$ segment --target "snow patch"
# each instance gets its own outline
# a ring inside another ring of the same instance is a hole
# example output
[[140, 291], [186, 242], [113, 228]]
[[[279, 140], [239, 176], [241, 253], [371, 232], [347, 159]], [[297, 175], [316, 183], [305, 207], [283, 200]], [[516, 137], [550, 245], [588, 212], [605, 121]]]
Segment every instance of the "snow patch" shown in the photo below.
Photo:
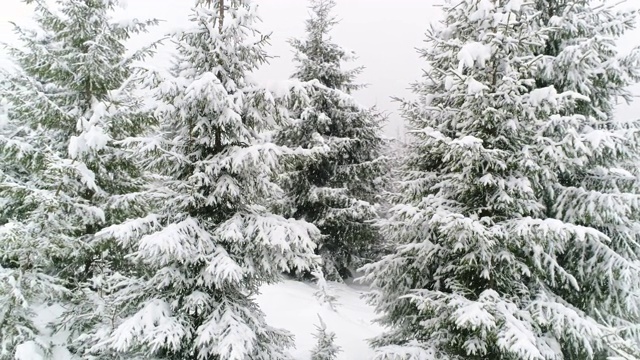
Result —
[[480, 0], [477, 5], [477, 10], [472, 13], [469, 17], [469, 22], [474, 22], [484, 20], [490, 18], [490, 14], [494, 12], [495, 7], [491, 1], [487, 0]]
[[462, 46], [459, 52], [457, 57], [459, 61], [458, 70], [460, 73], [466, 68], [471, 68], [476, 65], [480, 67], [484, 67], [487, 61], [491, 58], [492, 54], [492, 50], [490, 45], [485, 44], [478, 42], [471, 42]]
[[367, 340], [381, 334], [383, 329], [378, 325], [372, 323], [376, 316], [372, 308], [360, 296], [369, 291], [366, 287], [350, 284], [330, 283], [332, 292], [340, 301], [335, 307], [335, 311], [327, 304], [321, 304], [316, 297], [317, 287], [313, 284], [287, 280], [278, 284], [262, 287], [262, 292], [256, 299], [267, 317], [267, 321], [270, 325], [288, 330], [295, 335], [295, 349], [291, 350], [294, 360], [310, 360], [311, 351], [316, 344], [314, 336], [319, 315], [331, 331], [336, 333], [336, 343], [343, 351], [337, 355], [337, 360], [369, 360], [375, 356], [374, 350], [370, 349]]
[[524, 2], [523, 0], [512, 0], [505, 6], [505, 10], [509, 12], [520, 12]]
[[15, 354], [15, 360], [46, 360], [45, 354], [41, 347], [34, 341], [29, 341], [24, 343], [17, 346]]
[[539, 88], [532, 90], [529, 94], [529, 102], [532, 106], [537, 107], [546, 102], [553, 105], [557, 105], [558, 94], [553, 86], [543, 88]]
[[467, 94], [470, 95], [474, 95], [479, 94], [483, 91], [489, 89], [489, 87], [482, 83], [472, 78], [469, 78], [467, 82]]

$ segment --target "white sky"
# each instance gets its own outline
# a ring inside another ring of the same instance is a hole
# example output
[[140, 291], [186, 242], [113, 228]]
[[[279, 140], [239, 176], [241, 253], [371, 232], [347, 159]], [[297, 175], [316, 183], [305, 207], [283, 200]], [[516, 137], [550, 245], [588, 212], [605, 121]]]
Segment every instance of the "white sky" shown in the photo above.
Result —
[[[336, 13], [342, 22], [334, 29], [333, 38], [339, 45], [356, 52], [359, 57], [351, 66], [365, 65], [365, 70], [358, 82], [369, 84], [368, 88], [359, 91], [354, 95], [366, 106], [376, 105], [391, 116], [386, 129], [387, 136], [395, 136], [402, 125], [402, 120], [397, 113], [397, 104], [391, 101], [391, 97], [410, 97], [409, 84], [419, 78], [426, 64], [418, 57], [415, 48], [423, 46], [424, 34], [432, 21], [439, 19], [440, 11], [436, 4], [441, 4], [442, 0], [337, 0]], [[278, 56], [256, 74], [258, 80], [268, 82], [287, 79], [293, 70], [291, 62], [292, 52], [286, 39], [304, 36], [304, 21], [308, 16], [307, 0], [255, 0], [259, 5], [262, 19], [261, 30], [272, 31], [271, 46], [268, 50], [271, 56]], [[188, 16], [193, 0], [126, 0], [128, 7], [116, 17], [145, 19], [155, 18], [166, 20], [150, 33], [132, 39], [131, 45], [137, 47], [163, 36], [166, 32], [188, 25]], [[30, 9], [19, 0], [2, 0], [0, 15], [0, 41], [7, 42], [15, 41], [9, 21], [28, 25], [31, 15]], [[640, 29], [623, 38], [619, 44], [625, 51], [640, 44]], [[620, 116], [635, 116], [640, 113], [640, 99], [630, 106], [621, 107]], [[167, 61], [168, 49], [161, 49], [157, 61]]]

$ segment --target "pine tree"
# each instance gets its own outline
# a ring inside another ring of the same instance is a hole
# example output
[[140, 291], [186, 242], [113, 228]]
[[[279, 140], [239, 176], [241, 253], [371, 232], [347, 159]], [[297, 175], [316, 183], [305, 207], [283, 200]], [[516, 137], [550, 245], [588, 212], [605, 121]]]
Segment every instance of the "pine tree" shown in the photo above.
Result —
[[315, 156], [312, 160], [293, 163], [283, 177], [283, 185], [291, 200], [287, 207], [293, 217], [311, 222], [320, 229], [324, 236], [318, 249], [324, 260], [324, 272], [330, 280], [338, 280], [351, 275], [349, 269], [361, 265], [375, 255], [380, 238], [374, 222], [378, 217], [377, 205], [380, 188], [380, 177], [385, 171], [385, 157], [380, 153], [384, 143], [379, 133], [383, 118], [375, 109], [364, 108], [351, 97], [350, 93], [360, 87], [353, 82], [362, 69], [358, 67], [350, 70], [341, 69], [341, 62], [352, 60], [353, 55], [332, 42], [329, 34], [336, 21], [331, 12], [335, 4], [335, 0], [311, 0], [312, 17], [306, 22], [307, 39], [303, 40], [292, 40], [291, 44], [296, 51], [297, 69], [292, 78], [308, 83], [314, 88], [309, 93], [309, 102], [298, 103], [290, 107], [291, 114], [299, 120], [276, 135], [277, 143], [294, 148], [300, 147], [308, 149], [318, 146], [327, 147], [324, 155]]
[[[370, 298], [389, 331], [372, 341], [378, 351], [377, 359], [593, 359], [604, 353], [613, 355], [638, 348], [613, 327], [606, 316], [614, 310], [632, 320], [637, 313], [638, 270], [633, 259], [621, 255], [612, 244], [612, 236], [590, 221], [579, 221], [547, 211], [548, 191], [561, 168], [569, 175], [584, 163], [586, 153], [602, 153], [605, 146], [574, 135], [571, 149], [562, 142], [553, 142], [546, 132], [556, 126], [583, 123], [585, 116], [574, 110], [591, 99], [579, 92], [539, 84], [541, 55], [556, 27], [544, 25], [534, 4], [521, 1], [462, 0], [446, 2], [444, 24], [428, 32], [429, 47], [420, 52], [430, 65], [422, 80], [412, 86], [417, 100], [401, 102], [403, 114], [411, 126], [412, 139], [403, 167], [402, 190], [389, 219], [383, 223], [383, 233], [397, 244], [395, 252], [364, 268], [367, 279], [378, 289]], [[583, 211], [596, 206], [608, 219], [629, 219], [628, 210], [635, 209], [635, 199], [624, 196], [614, 209], [579, 203], [576, 209], [563, 208], [566, 214], [596, 214]], [[591, 291], [588, 308], [577, 299], [582, 291]]]
[[273, 95], [250, 80], [250, 73], [267, 59], [263, 48], [269, 38], [254, 30], [258, 18], [256, 6], [249, 0], [198, 2], [189, 17], [194, 27], [177, 33], [174, 38], [178, 53], [169, 73], [151, 70], [146, 80], [159, 104], [155, 112], [163, 127], [157, 136], [137, 139], [140, 156], [147, 154], [149, 170], [157, 171], [154, 195], [159, 206], [156, 213], [105, 229], [98, 236], [116, 239], [126, 252], [127, 270], [104, 279], [111, 291], [107, 296], [118, 308], [114, 330], [103, 335], [103, 340], [90, 350], [96, 354], [110, 354], [121, 358], [259, 360], [289, 359], [285, 349], [292, 344], [292, 334], [270, 327], [253, 299], [262, 285], [280, 281], [282, 272], [294, 270], [307, 271], [319, 265], [319, 258], [314, 252], [318, 229], [303, 221], [282, 218], [269, 212], [265, 199], [282, 196], [282, 190], [270, 180], [278, 171], [280, 160], [296, 154], [286, 148], [265, 141], [265, 133], [277, 125], [283, 115]]
[[53, 8], [44, 1], [24, 0], [35, 7], [36, 29], [15, 26], [15, 30], [22, 43], [21, 48], [7, 47], [18, 70], [3, 74], [0, 97], [8, 100], [7, 127], [0, 134], [0, 198], [4, 199], [0, 213], [0, 359], [13, 359], [16, 345], [36, 341], [45, 353], [49, 350], [41, 337], [36, 339], [42, 330], [35, 327], [33, 307], [42, 303], [53, 302], [66, 308], [88, 300], [79, 294], [94, 290], [88, 283], [102, 271], [108, 259], [99, 260], [109, 248], [94, 246], [93, 235], [101, 228], [140, 214], [143, 210], [130, 196], [142, 187], [139, 165], [119, 142], [142, 133], [152, 120], [143, 113], [141, 101], [132, 94], [130, 65], [148, 54], [148, 48], [126, 57], [124, 42], [133, 33], [143, 31], [156, 21], [122, 23], [111, 21], [109, 14], [117, 4], [117, 0], [59, 0]]
[[320, 316], [318, 314], [320, 325], [316, 326], [317, 332], [314, 336], [317, 340], [316, 346], [312, 349], [311, 354], [311, 360], [333, 360], [337, 359], [337, 355], [341, 352], [341, 348], [335, 344], [335, 333], [327, 330], [326, 325]]

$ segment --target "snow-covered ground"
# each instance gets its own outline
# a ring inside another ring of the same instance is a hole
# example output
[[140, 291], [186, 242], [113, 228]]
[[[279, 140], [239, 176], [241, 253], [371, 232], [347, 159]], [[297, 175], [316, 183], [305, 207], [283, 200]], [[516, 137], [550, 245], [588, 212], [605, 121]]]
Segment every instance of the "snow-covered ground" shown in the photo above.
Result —
[[318, 314], [327, 325], [327, 330], [336, 332], [336, 344], [342, 348], [343, 352], [339, 355], [338, 360], [367, 360], [372, 358], [373, 353], [368, 346], [367, 339], [377, 336], [383, 329], [371, 321], [376, 317], [372, 309], [361, 296], [367, 289], [358, 285], [330, 283], [331, 294], [337, 297], [335, 311], [326, 304], [321, 304], [313, 294], [317, 289], [314, 284], [288, 280], [275, 285], [264, 287], [258, 301], [266, 315], [270, 325], [288, 330], [295, 335], [296, 347], [291, 352], [296, 360], [309, 360], [311, 350], [316, 342], [313, 335], [316, 331], [315, 326], [319, 324]]
[[[310, 352], [316, 343], [314, 336], [319, 321], [318, 316], [325, 322], [328, 331], [336, 332], [336, 344], [343, 348], [337, 360], [367, 360], [372, 358], [373, 353], [368, 345], [367, 340], [381, 333], [382, 328], [371, 321], [376, 317], [372, 308], [362, 298], [362, 294], [369, 290], [365, 287], [352, 284], [329, 283], [329, 294], [336, 297], [333, 310], [328, 304], [322, 304], [314, 294], [317, 290], [316, 284], [288, 280], [277, 284], [263, 287], [257, 301], [266, 314], [268, 323], [273, 326], [287, 330], [294, 334], [296, 347], [290, 351], [295, 360], [310, 360]], [[64, 344], [64, 333], [53, 338], [45, 337], [39, 338], [34, 342], [29, 342], [18, 347], [16, 356], [16, 360], [39, 360], [50, 359], [37, 347], [36, 342], [43, 344]], [[44, 307], [37, 308], [38, 318], [35, 324], [44, 330], [49, 323], [62, 311], [58, 306]], [[52, 360], [68, 360], [72, 357], [66, 349], [53, 345]]]

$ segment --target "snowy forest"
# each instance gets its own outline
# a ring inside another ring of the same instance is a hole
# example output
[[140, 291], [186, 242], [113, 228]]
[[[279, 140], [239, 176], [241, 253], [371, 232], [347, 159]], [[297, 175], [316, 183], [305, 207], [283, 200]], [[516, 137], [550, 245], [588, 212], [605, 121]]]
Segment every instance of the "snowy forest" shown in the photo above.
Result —
[[[0, 68], [0, 360], [640, 360], [640, 118], [622, 116], [616, 109], [636, 98], [631, 88], [640, 83], [640, 47], [621, 52], [618, 41], [636, 27], [640, 12], [595, 0], [442, 0], [438, 21], [425, 26], [424, 42], [415, 55], [422, 60], [422, 75], [410, 84], [411, 97], [389, 94], [407, 126], [402, 137], [385, 136], [388, 113], [356, 99], [366, 65], [331, 36], [340, 19], [335, 0], [308, 0], [308, 17], [303, 19], [305, 35], [288, 39], [294, 54], [291, 77], [263, 85], [254, 74], [270, 62], [270, 33], [261, 31], [260, 0], [191, 0], [190, 27], [177, 29], [131, 52], [127, 40], [160, 25], [162, 19], [118, 20], [113, 14], [127, 5], [121, 0], [20, 0], [32, 9], [33, 25], [12, 24], [18, 43], [0, 47], [13, 66]], [[169, 66], [160, 66], [152, 59], [165, 43], [176, 48]]]

